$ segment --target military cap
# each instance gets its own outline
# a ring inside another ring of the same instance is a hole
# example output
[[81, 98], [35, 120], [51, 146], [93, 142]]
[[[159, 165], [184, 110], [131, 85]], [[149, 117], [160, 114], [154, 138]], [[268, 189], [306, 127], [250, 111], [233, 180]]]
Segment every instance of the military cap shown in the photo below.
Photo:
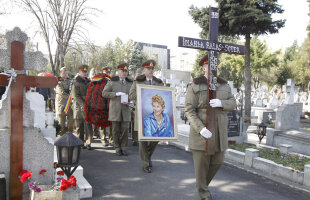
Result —
[[208, 54], [206, 55], [199, 61], [199, 65], [202, 66], [207, 63], [208, 63]]
[[60, 72], [67, 71], [67, 68], [66, 67], [62, 67], [60, 70]]
[[128, 64], [127, 63], [123, 63], [119, 65], [118, 64], [117, 69], [124, 70], [128, 70]]
[[154, 67], [156, 65], [156, 61], [155, 61], [151, 59], [152, 60], [149, 60], [145, 61], [142, 65], [143, 68], [152, 67]]
[[112, 68], [110, 67], [103, 67], [102, 69], [103, 71], [107, 71], [111, 72], [112, 70]]
[[79, 66], [78, 70], [81, 71], [88, 71], [89, 66], [87, 65], [82, 65], [80, 66]]

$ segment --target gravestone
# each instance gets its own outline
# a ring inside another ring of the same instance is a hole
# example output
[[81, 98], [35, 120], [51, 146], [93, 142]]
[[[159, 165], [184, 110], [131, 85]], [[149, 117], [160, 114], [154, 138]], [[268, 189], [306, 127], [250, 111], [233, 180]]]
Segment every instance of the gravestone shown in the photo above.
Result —
[[44, 97], [40, 94], [37, 92], [27, 92], [26, 94], [26, 98], [30, 101], [30, 105], [31, 109], [35, 111], [34, 114], [34, 127], [40, 128], [42, 130], [44, 127], [45, 129], [45, 104]]
[[298, 104], [294, 104], [294, 93], [296, 90], [295, 84], [293, 79], [287, 79], [287, 85], [282, 89], [287, 93], [285, 99], [284, 104], [279, 107], [276, 113], [276, 121], [275, 128], [278, 130], [288, 130], [293, 129], [297, 130], [299, 129], [300, 117], [301, 114], [300, 109], [300, 105]]
[[240, 134], [240, 120], [239, 122], [240, 116], [240, 112], [236, 110], [231, 110], [233, 111], [229, 111], [227, 115], [228, 117], [228, 127], [227, 129], [228, 133], [228, 137], [239, 136]]
[[237, 88], [234, 88], [233, 83], [233, 81], [228, 81], [228, 83], [231, 89], [232, 95], [235, 95], [237, 92]]
[[0, 198], [1, 200], [4, 199], [2, 200], [6, 199], [6, 182], [5, 175], [4, 173], [0, 173]]
[[[28, 38], [26, 34], [22, 32], [19, 28], [15, 28], [11, 31], [6, 33], [7, 45], [8, 49], [0, 49], [0, 65], [4, 70], [5, 75], [9, 73], [10, 81], [8, 81], [8, 76], [0, 74], [0, 85], [7, 85], [7, 92], [2, 98], [0, 106], [0, 118], [5, 120], [0, 122], [0, 171], [4, 172], [7, 179], [7, 193], [11, 199], [22, 199], [23, 195], [27, 195], [29, 191], [27, 184], [22, 185], [18, 177], [19, 172], [23, 169], [34, 172], [32, 178], [42, 184], [52, 184], [54, 173], [53, 164], [54, 146], [45, 139], [39, 129], [34, 127], [34, 112], [30, 107], [30, 103], [24, 94], [24, 86], [32, 87], [41, 86], [54, 87], [57, 83], [56, 78], [39, 77], [31, 76], [27, 76], [25, 70], [32, 70], [41, 71], [46, 67], [47, 61], [41, 52], [24, 52], [25, 48], [25, 44]], [[39, 176], [39, 172], [43, 169], [47, 170], [44, 176]]]

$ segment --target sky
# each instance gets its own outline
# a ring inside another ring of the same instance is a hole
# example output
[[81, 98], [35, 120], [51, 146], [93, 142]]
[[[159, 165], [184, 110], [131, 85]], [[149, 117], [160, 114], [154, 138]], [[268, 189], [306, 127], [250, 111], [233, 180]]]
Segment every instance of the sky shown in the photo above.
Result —
[[[194, 5], [198, 7], [203, 7], [211, 5], [216, 6], [213, 0], [182, 0], [178, 1], [160, 0], [93, 0], [89, 0], [89, 5], [103, 11], [98, 16], [92, 17], [94, 25], [87, 25], [90, 40], [99, 46], [103, 46], [109, 41], [114, 41], [117, 36], [124, 42], [130, 39], [140, 42], [165, 45], [171, 50], [171, 55], [174, 56], [186, 52], [192, 55], [196, 54], [196, 50], [177, 47], [178, 36], [182, 36], [195, 38], [199, 38], [200, 27], [194, 23], [188, 12], [190, 5]], [[306, 37], [306, 27], [309, 22], [309, 18], [307, 14], [309, 11], [307, 0], [279, 0], [278, 3], [283, 6], [284, 12], [281, 16], [274, 15], [274, 19], [281, 18], [287, 20], [284, 28], [280, 29], [279, 33], [260, 37], [260, 39], [265, 40], [270, 48], [274, 50], [287, 47], [293, 44], [295, 39], [300, 46]], [[15, 8], [12, 12], [12, 15], [0, 16], [0, 33], [5, 33], [6, 30], [10, 30], [18, 25], [35, 42], [39, 42], [39, 50], [46, 53], [46, 47], [43, 40], [35, 32], [38, 27], [32, 16]]]

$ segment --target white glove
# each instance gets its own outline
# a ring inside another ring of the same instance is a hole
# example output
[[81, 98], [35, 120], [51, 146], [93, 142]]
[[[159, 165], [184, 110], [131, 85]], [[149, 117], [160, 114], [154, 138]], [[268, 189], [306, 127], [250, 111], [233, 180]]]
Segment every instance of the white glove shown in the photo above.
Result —
[[221, 101], [222, 100], [216, 99], [211, 99], [213, 100], [209, 100], [211, 101], [209, 102], [211, 107], [214, 107], [212, 108], [217, 107], [223, 107]]
[[204, 138], [208, 139], [212, 137], [212, 132], [210, 132], [205, 126], [200, 132], [200, 133]]
[[121, 96], [126, 94], [122, 92], [116, 92], [116, 96]]

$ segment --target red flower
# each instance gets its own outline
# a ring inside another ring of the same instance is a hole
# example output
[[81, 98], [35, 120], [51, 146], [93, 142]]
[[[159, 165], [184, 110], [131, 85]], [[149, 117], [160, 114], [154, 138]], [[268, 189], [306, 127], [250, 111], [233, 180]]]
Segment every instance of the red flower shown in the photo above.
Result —
[[59, 171], [58, 170], [57, 175], [62, 175], [60, 176], [64, 175], [64, 172], [63, 171]]
[[58, 168], [58, 163], [56, 162], [54, 162], [54, 167], [55, 169]]
[[24, 173], [29, 172], [26, 170], [22, 170], [21, 172], [20, 170], [19, 177], [20, 179], [21, 177]]
[[74, 176], [70, 176], [69, 178], [70, 182], [73, 187], [76, 187], [76, 178]]
[[31, 178], [32, 174], [31, 170], [30, 172], [26, 172], [21, 175], [20, 179], [23, 184], [26, 180], [27, 180]]
[[62, 179], [61, 181], [61, 185], [60, 189], [61, 191], [65, 191], [67, 188], [71, 187], [71, 182], [65, 179]]
[[48, 172], [44, 169], [39, 172], [40, 175], [46, 173], [44, 172]]

